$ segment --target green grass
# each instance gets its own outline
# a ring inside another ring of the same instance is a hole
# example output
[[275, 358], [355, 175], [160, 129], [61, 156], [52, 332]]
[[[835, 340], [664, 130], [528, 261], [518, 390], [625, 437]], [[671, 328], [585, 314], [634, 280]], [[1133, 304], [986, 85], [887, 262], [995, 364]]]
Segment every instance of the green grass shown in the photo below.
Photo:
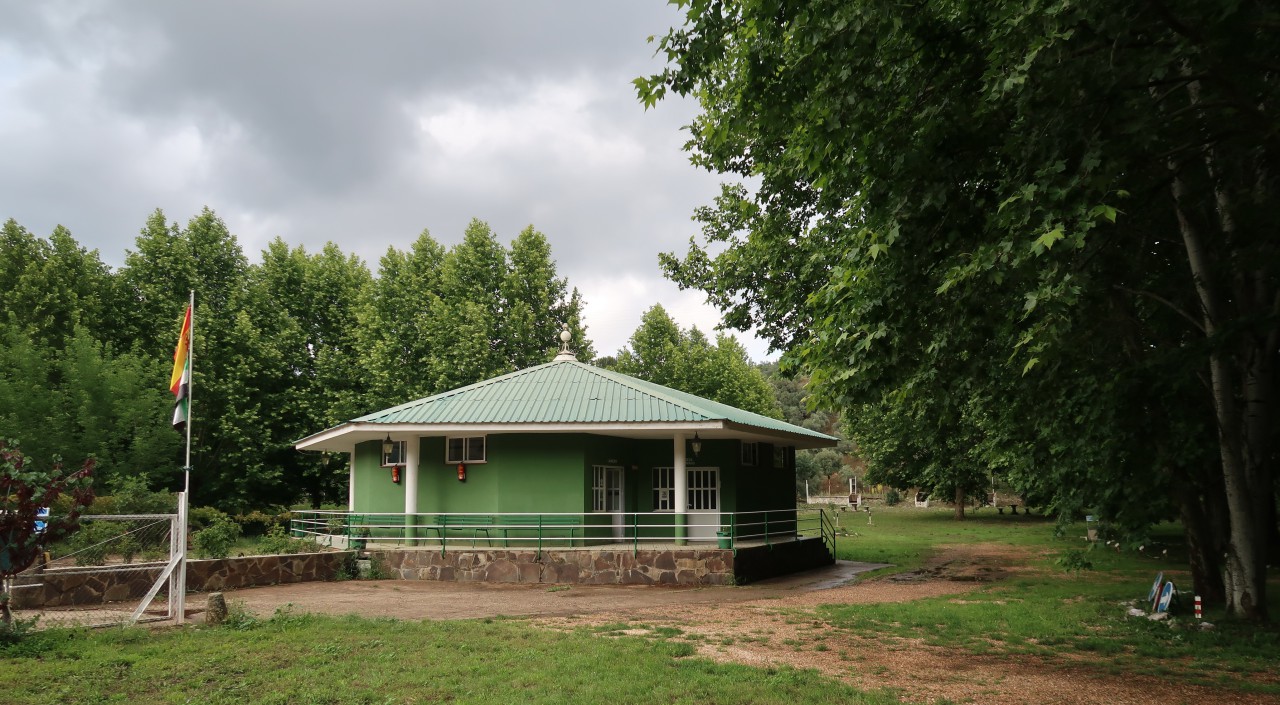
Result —
[[[925, 643], [976, 653], [1030, 654], [1079, 667], [1078, 655], [1094, 658], [1108, 672], [1175, 676], [1192, 683], [1219, 684], [1234, 674], [1269, 674], [1280, 660], [1280, 627], [1229, 622], [1219, 608], [1206, 610], [1206, 618], [1217, 626], [1212, 632], [1193, 629], [1190, 602], [1191, 582], [1179, 527], [1168, 523], [1154, 528], [1140, 552], [1084, 543], [1085, 526], [1070, 526], [1058, 536], [1051, 520], [1036, 516], [997, 515], [989, 509], [958, 523], [949, 511], [900, 508], [875, 511], [873, 526], [841, 521], [858, 535], [837, 539], [837, 551], [841, 559], [897, 563], [879, 574], [916, 570], [952, 545], [981, 543], [1018, 547], [1029, 555], [1022, 563], [1034, 569], [956, 597], [941, 597], [900, 604], [826, 606], [818, 611], [837, 628], [862, 635], [923, 639]], [[1162, 571], [1188, 594], [1173, 625], [1126, 617], [1127, 602], [1145, 598], [1156, 573]], [[1280, 576], [1273, 570], [1268, 593], [1271, 613], [1280, 617]], [[1280, 693], [1280, 686], [1244, 685], [1248, 687]], [[1068, 572], [1062, 566], [1077, 568], [1087, 562], [1092, 568]]]
[[46, 631], [0, 653], [0, 689], [6, 704], [89, 703], [263, 703], [368, 704], [452, 701], [475, 703], [598, 703], [602, 702], [725, 703], [858, 703], [884, 705], [897, 701], [886, 692], [863, 693], [806, 670], [757, 668], [717, 664], [691, 656], [696, 647], [680, 639], [627, 637], [603, 639], [586, 630], [561, 634], [512, 621], [407, 622], [285, 614], [266, 620], [242, 619], [220, 628], [189, 628], [150, 632], [139, 628], [89, 632]]
[[[421, 623], [285, 614], [261, 621], [240, 614], [222, 628], [189, 627], [160, 630], [45, 631], [0, 651], [0, 700], [15, 705], [56, 703], [402, 703], [447, 700], [473, 703], [593, 703], [597, 702], [736, 703], [895, 703], [892, 691], [861, 692], [811, 671], [716, 664], [695, 656], [699, 644], [725, 645], [725, 641], [673, 627], [621, 622], [564, 633], [533, 627], [518, 619]], [[1144, 597], [1157, 570], [1189, 587], [1177, 526], [1158, 526], [1147, 556], [1099, 547], [1064, 563], [1092, 568], [1066, 573], [1057, 559], [1085, 547], [1083, 526], [1071, 527], [1059, 538], [1050, 520], [987, 513], [956, 523], [946, 511], [905, 509], [877, 510], [869, 527], [864, 514], [842, 514], [841, 524], [851, 535], [837, 539], [840, 558], [900, 564], [880, 574], [914, 570], [958, 544], [1008, 545], [1022, 550], [1026, 569], [962, 595], [894, 604], [826, 605], [814, 612], [784, 609], [788, 623], [811, 625], [802, 640], [773, 639], [762, 630], [736, 641], [789, 652], [832, 652], [849, 661], [845, 637], [884, 639], [910, 638], [965, 653], [1038, 659], [1084, 676], [1148, 674], [1182, 683], [1198, 683], [1231, 690], [1280, 691], [1254, 674], [1271, 673], [1280, 658], [1280, 629], [1230, 623], [1212, 609], [1206, 614], [1219, 628], [1208, 632], [1192, 631], [1185, 616], [1174, 626], [1125, 617], [1123, 602]], [[855, 661], [858, 672], [879, 674], [885, 667], [860, 653]], [[1272, 578], [1271, 613], [1280, 616], [1280, 584]]]

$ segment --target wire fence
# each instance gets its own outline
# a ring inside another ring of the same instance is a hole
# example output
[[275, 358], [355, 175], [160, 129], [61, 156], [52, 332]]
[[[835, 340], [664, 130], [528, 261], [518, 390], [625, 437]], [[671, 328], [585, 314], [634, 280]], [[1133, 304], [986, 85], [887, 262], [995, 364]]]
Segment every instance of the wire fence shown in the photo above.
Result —
[[[36, 620], [37, 627], [58, 626], [102, 626], [139, 621], [167, 620], [174, 616], [172, 580], [160, 581], [180, 553], [178, 542], [181, 535], [177, 514], [82, 515], [80, 530], [65, 539], [49, 545], [46, 552], [35, 564], [12, 579], [9, 588], [15, 619]], [[163, 594], [164, 600], [152, 599]]]

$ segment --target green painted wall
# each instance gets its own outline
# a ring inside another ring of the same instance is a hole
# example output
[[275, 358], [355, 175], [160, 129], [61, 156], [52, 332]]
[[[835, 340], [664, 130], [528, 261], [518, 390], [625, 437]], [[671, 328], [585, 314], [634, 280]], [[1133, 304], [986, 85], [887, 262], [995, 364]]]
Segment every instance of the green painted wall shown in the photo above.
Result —
[[[487, 437], [487, 463], [468, 464], [466, 482], [457, 481], [456, 464], [446, 464], [444, 437], [420, 439], [418, 510], [422, 513], [590, 512], [593, 465], [617, 465], [624, 468], [624, 508], [626, 512], [653, 512], [652, 467], [673, 465], [672, 441], [615, 438], [588, 434], [492, 434]], [[775, 468], [773, 447], [762, 443], [759, 466], [740, 466], [740, 443], [735, 440], [707, 440], [696, 458], [689, 454], [689, 466], [720, 467], [721, 510], [727, 512], [790, 508], [794, 485], [793, 453], [786, 453], [782, 465]], [[402, 512], [404, 508], [404, 483], [393, 484], [390, 469], [380, 467], [380, 441], [369, 441], [356, 446], [356, 512]]]
[[354, 511], [367, 513], [382, 512], [404, 512], [404, 497], [403, 482], [399, 485], [392, 482], [390, 469], [381, 467], [381, 441], [369, 441], [357, 445], [355, 474], [356, 486]]

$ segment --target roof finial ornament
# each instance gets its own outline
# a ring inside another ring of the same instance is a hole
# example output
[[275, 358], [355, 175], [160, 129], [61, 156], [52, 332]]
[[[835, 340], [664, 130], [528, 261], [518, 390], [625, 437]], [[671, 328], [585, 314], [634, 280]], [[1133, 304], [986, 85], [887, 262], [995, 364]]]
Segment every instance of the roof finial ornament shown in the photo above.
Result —
[[569, 350], [569, 343], [572, 337], [568, 324], [562, 324], [562, 329], [559, 335], [561, 342], [560, 351], [552, 361], [575, 360], [576, 356]]

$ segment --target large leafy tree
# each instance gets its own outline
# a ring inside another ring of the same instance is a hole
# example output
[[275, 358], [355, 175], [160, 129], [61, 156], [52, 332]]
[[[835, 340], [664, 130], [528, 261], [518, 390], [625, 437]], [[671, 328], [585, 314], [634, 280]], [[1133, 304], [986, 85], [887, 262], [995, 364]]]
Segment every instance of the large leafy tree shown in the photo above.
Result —
[[772, 388], [760, 370], [752, 365], [745, 350], [734, 337], [721, 333], [713, 345], [696, 326], [683, 331], [660, 304], [656, 304], [643, 314], [641, 323], [629, 340], [629, 346], [620, 351], [609, 366], [620, 372], [709, 399], [774, 418], [781, 418], [781, 411]]
[[359, 313], [373, 278], [360, 258], [344, 254], [331, 242], [314, 256], [277, 238], [263, 251], [261, 263], [251, 268], [250, 277], [260, 295], [251, 297], [259, 320], [277, 321], [271, 328], [272, 346], [281, 355], [286, 376], [264, 392], [270, 395], [274, 422], [268, 428], [275, 442], [269, 457], [271, 465], [278, 467], [317, 505], [325, 501], [337, 501], [343, 494], [344, 462], [327, 454], [301, 454], [292, 448], [292, 441], [320, 428], [334, 425], [363, 413], [369, 385], [359, 360]]
[[[1102, 505], [1119, 521], [1151, 518], [1150, 488], [1171, 487], [1200, 559], [1222, 550], [1223, 579], [1208, 573], [1213, 561], [1195, 559], [1198, 582], [1218, 579], [1231, 614], [1266, 619], [1266, 556], [1276, 531], [1277, 356], [1280, 349], [1280, 249], [1272, 216], [1280, 193], [1280, 132], [1273, 112], [1280, 101], [1280, 13], [1267, 4], [1181, 0], [1145, 3], [948, 1], [913, 5], [851, 0], [798, 3], [699, 0], [683, 4], [686, 22], [659, 41], [670, 68], [636, 83], [647, 106], [669, 91], [696, 96], [703, 109], [689, 130], [695, 163], [749, 180], [756, 187], [728, 186], [714, 205], [699, 212], [706, 242], [663, 262], [675, 281], [705, 290], [735, 327], [757, 326], [812, 376], [816, 393], [845, 409], [884, 410], [897, 420], [869, 461], [891, 469], [965, 445], [974, 467], [999, 468], [1062, 507]], [[1136, 477], [1157, 478], [1137, 491]], [[946, 427], [946, 440], [926, 432]], [[1105, 463], [1086, 475], [1089, 460]]]

